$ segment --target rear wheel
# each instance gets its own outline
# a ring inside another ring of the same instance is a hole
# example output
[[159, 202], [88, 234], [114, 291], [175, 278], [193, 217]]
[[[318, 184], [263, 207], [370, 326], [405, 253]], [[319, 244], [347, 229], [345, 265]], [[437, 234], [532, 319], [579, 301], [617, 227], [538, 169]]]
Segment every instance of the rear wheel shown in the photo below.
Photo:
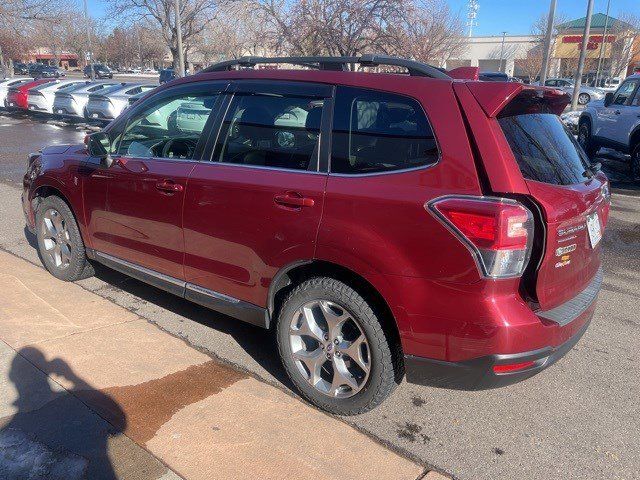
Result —
[[579, 125], [578, 136], [578, 142], [582, 147], [587, 155], [591, 158], [595, 157], [595, 156], [599, 149], [599, 147], [593, 140], [591, 133], [591, 126], [588, 121], [584, 121]]
[[366, 412], [381, 403], [393, 390], [396, 385], [395, 363], [392, 353], [393, 349], [376, 314], [360, 294], [343, 282], [328, 277], [317, 277], [304, 282], [292, 290], [284, 301], [277, 322], [278, 347], [284, 367], [292, 381], [304, 397], [318, 407], [335, 414], [352, 415]]
[[631, 159], [631, 176], [633, 181], [640, 181], [640, 142], [638, 142], [632, 150]]
[[95, 272], [86, 257], [85, 249], [77, 223], [68, 205], [59, 197], [53, 195], [43, 199], [39, 204], [36, 214], [36, 232], [39, 255], [46, 269], [55, 277], [67, 281], [74, 281], [91, 276]]

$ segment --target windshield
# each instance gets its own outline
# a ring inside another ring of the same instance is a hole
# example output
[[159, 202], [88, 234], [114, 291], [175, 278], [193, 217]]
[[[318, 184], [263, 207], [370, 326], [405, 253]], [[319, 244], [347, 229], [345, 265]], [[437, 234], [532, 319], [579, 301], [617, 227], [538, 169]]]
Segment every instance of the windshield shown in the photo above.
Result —
[[568, 185], [580, 183], [586, 180], [585, 173], [588, 169], [589, 165], [586, 155], [573, 136], [562, 123], [558, 116], [550, 113], [536, 113], [499, 117], [499, 122], [524, 178], [550, 184], [563, 185]]

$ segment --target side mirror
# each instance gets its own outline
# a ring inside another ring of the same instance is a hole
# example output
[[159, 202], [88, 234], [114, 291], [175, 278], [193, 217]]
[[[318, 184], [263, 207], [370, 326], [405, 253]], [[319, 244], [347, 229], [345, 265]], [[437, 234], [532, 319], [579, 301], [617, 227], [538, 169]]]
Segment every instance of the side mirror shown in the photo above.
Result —
[[103, 132], [97, 132], [87, 136], [87, 149], [90, 156], [100, 159], [100, 163], [103, 168], [110, 168], [114, 162], [110, 154], [111, 148], [111, 144], [109, 136]]
[[605, 95], [604, 102], [604, 106], [607, 107], [613, 103], [614, 93], [612, 92], [607, 92]]

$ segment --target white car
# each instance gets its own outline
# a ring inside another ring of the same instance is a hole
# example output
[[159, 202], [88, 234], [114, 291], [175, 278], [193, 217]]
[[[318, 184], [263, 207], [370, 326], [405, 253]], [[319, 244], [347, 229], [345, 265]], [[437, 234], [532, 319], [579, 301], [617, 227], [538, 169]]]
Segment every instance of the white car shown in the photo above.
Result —
[[0, 108], [4, 108], [6, 106], [5, 103], [9, 88], [18, 86], [21, 84], [33, 81], [33, 78], [27, 78], [21, 77], [23, 78], [16, 78], [0, 79]]
[[135, 74], [139, 74], [143, 72], [142, 71], [140, 68], [132, 68], [131, 71], [131, 73]]
[[[599, 100], [603, 99], [606, 92], [597, 88], [584, 86], [580, 86], [578, 97], [578, 105], [585, 105], [593, 100]], [[558, 89], [570, 94], [570, 96], [573, 92], [574, 86], [574, 81], [570, 79], [552, 78], [546, 80], [544, 85]]]
[[90, 83], [89, 81], [71, 80], [57, 80], [55, 81], [42, 84], [32, 88], [28, 92], [28, 109], [31, 111], [53, 114], [53, 108], [55, 96], [57, 92], [62, 92], [70, 90], [80, 85], [86, 85]]
[[98, 120], [111, 120], [117, 117], [123, 110], [129, 106], [129, 98], [135, 95], [155, 88], [155, 85], [148, 85], [129, 83], [121, 83], [89, 95], [89, 100], [86, 107], [86, 118]]

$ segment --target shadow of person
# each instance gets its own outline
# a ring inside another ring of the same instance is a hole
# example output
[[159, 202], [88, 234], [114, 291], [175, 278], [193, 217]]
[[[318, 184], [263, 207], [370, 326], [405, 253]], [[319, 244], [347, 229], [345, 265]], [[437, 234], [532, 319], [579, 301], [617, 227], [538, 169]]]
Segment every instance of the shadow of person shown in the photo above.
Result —
[[[126, 428], [126, 416], [117, 403], [107, 395], [93, 388], [75, 373], [65, 361], [58, 358], [47, 361], [41, 351], [33, 347], [25, 347], [12, 359], [9, 376], [17, 391], [17, 397], [13, 404], [17, 411], [10, 417], [0, 420], [0, 479], [5, 480], [45, 479], [50, 480], [64, 480], [89, 479], [112, 480], [117, 478], [109, 454], [109, 443]], [[109, 412], [109, 423], [88, 408], [80, 398], [87, 394], [103, 408]], [[68, 388], [76, 394], [74, 396], [46, 376], [62, 378], [73, 386]], [[43, 372], [35, 370], [34, 365]]]

